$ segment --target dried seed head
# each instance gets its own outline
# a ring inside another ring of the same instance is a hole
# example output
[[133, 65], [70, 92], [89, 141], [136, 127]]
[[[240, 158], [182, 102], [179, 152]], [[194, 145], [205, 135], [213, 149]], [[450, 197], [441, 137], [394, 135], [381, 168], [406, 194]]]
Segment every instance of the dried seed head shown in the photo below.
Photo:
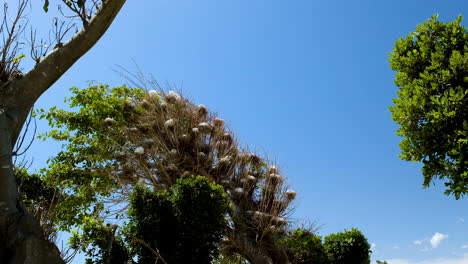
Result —
[[211, 127], [207, 122], [202, 122], [198, 124], [198, 128], [201, 130], [199, 131], [206, 132], [210, 131]]
[[233, 142], [233, 138], [232, 138], [231, 134], [230, 134], [226, 132], [225, 134], [224, 132], [222, 139], [230, 144]]
[[196, 127], [192, 128], [192, 130], [193, 133], [198, 133], [199, 131], [200, 130]]
[[145, 99], [143, 99], [140, 104], [143, 108], [148, 109], [150, 108], [150, 103]]
[[224, 125], [224, 120], [220, 118], [215, 118], [213, 122], [214, 126], [217, 128], [222, 128]]
[[125, 100], [125, 105], [128, 107], [133, 107], [133, 100], [131, 98], [127, 97]]
[[172, 164], [165, 167], [166, 171], [171, 172], [176, 172], [178, 170], [176, 165]]
[[178, 153], [179, 152], [175, 149], [171, 149], [170, 153], [173, 155], [177, 155]]
[[221, 183], [225, 185], [227, 185], [231, 182], [228, 180], [222, 180]]
[[142, 141], [142, 143], [148, 146], [148, 145], [152, 145], [154, 143], [154, 139], [150, 138], [144, 138]]
[[238, 194], [243, 194], [244, 192], [244, 190], [243, 189], [239, 187], [240, 188], [235, 188], [233, 191]]
[[208, 111], [206, 107], [204, 105], [200, 104], [199, 106], [198, 104], [197, 113], [200, 117], [206, 117], [208, 113]]
[[277, 174], [269, 174], [269, 177], [268, 177], [270, 181], [274, 184], [277, 184], [282, 182], [283, 181], [283, 177], [282, 179], [281, 175]]
[[169, 92], [170, 93], [166, 94], [166, 98], [167, 102], [171, 103], [175, 103], [181, 100], [181, 96], [177, 93], [173, 91], [169, 91]]
[[155, 98], [158, 97], [158, 92], [155, 90], [149, 90], [148, 92], [148, 96], [151, 98]]
[[276, 166], [272, 165], [268, 167], [268, 172], [271, 174], [277, 174], [278, 172], [278, 168]]
[[261, 162], [261, 158], [256, 155], [257, 154], [251, 153], [245, 153], [240, 156], [241, 160], [246, 163], [252, 163], [253, 165], [257, 165]]
[[129, 131], [132, 132], [138, 132], [139, 131], [138, 128], [134, 127], [129, 128]]
[[107, 126], [111, 126], [115, 121], [114, 119], [107, 117], [109, 118], [105, 118], [102, 123]]
[[226, 156], [224, 157], [220, 159], [219, 159], [218, 163], [221, 165], [226, 165], [230, 163], [232, 158], [230, 156]]
[[163, 112], [167, 111], [168, 106], [167, 103], [164, 102], [160, 104], [160, 107]]
[[259, 164], [261, 162], [261, 158], [254, 153], [249, 153], [251, 154], [247, 154], [248, 156], [249, 161], [254, 164]]
[[139, 155], [144, 154], [145, 150], [144, 148], [140, 146], [141, 147], [137, 147], [134, 151], [134, 153], [139, 154]]
[[287, 222], [284, 218], [280, 217], [273, 217], [272, 220], [272, 222], [278, 225], [283, 225], [287, 223]]
[[295, 199], [295, 198], [297, 194], [295, 191], [291, 190], [288, 190], [285, 192], [287, 200], [290, 201], [294, 199]]
[[189, 141], [189, 136], [186, 134], [182, 134], [180, 137], [180, 142], [183, 144], [188, 144], [190, 140]]
[[164, 124], [165, 127], [169, 129], [174, 128], [175, 122], [173, 119], [168, 119], [170, 120], [167, 120]]
[[262, 218], [265, 214], [265, 213], [258, 211], [256, 211], [253, 213], [254, 217], [258, 218]]

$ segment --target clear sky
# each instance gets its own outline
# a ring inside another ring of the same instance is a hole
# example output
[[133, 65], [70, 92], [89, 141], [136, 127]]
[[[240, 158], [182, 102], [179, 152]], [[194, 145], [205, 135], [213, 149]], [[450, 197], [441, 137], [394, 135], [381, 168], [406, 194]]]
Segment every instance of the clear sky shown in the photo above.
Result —
[[[373, 259], [388, 260], [390, 264], [468, 264], [468, 204], [466, 199], [456, 200], [443, 194], [443, 183], [437, 181], [434, 187], [423, 189], [420, 165], [398, 160], [400, 138], [395, 135], [396, 128], [388, 108], [396, 94], [392, 71], [388, 65], [388, 55], [397, 39], [408, 34], [418, 24], [438, 12], [442, 21], [451, 21], [468, 12], [468, 2], [460, 0], [365, 1], [265, 0], [129, 0], [110, 29], [98, 44], [66, 73], [37, 103], [36, 108], [47, 108], [56, 105], [64, 107], [63, 100], [70, 86], [86, 87], [89, 80], [117, 85], [125, 81], [112, 71], [119, 65], [135, 71], [134, 60], [143, 71], [154, 74], [161, 83], [168, 82], [198, 103], [206, 105], [226, 120], [244, 143], [275, 160], [283, 169], [292, 187], [300, 193], [294, 220], [298, 222], [307, 220], [319, 226], [319, 235], [326, 235], [354, 227], [360, 228], [373, 246]], [[33, 169], [43, 167], [47, 159], [60, 148], [57, 144], [37, 141], [27, 156], [34, 159]], [[45, 15], [36, 8], [37, 16], [50, 21], [50, 14]], [[40, 123], [40, 131], [46, 131], [46, 124]]]

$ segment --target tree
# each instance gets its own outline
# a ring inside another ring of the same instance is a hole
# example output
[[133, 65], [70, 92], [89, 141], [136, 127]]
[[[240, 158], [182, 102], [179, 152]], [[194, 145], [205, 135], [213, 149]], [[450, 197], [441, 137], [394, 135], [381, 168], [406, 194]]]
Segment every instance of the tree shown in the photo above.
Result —
[[428, 187], [434, 179], [444, 179], [447, 187], [446, 194], [452, 194], [458, 199], [468, 191], [468, 76], [468, 34], [466, 28], [461, 25], [462, 17], [460, 16], [453, 22], [445, 23], [438, 21], [438, 16], [433, 16], [427, 21], [417, 26], [415, 31], [407, 36], [396, 41], [393, 51], [390, 55], [390, 67], [396, 71], [395, 83], [399, 88], [397, 93], [398, 97], [392, 101], [396, 104], [390, 107], [393, 119], [399, 126], [397, 135], [404, 137], [400, 144], [402, 159], [410, 161], [419, 161], [423, 163], [422, 171], [424, 178], [424, 186]]
[[153, 191], [144, 186], [139, 185], [134, 189], [130, 202], [131, 207], [128, 212], [127, 223], [119, 229], [117, 224], [105, 224], [102, 219], [90, 218], [83, 222], [80, 234], [76, 233], [71, 242], [71, 247], [85, 252], [87, 256], [87, 263], [106, 263], [119, 264], [134, 263], [132, 259], [137, 259], [139, 264], [160, 262], [165, 263], [211, 263], [212, 259], [218, 256], [220, 244], [227, 227], [225, 216], [229, 208], [227, 197], [222, 187], [218, 185], [210, 184], [205, 177], [199, 176], [178, 179], [176, 184], [167, 190]]
[[338, 233], [329, 235], [324, 238], [324, 246], [328, 256], [330, 263], [335, 264], [346, 264], [350, 263], [357, 264], [370, 264], [370, 246], [367, 241], [364, 235], [357, 229], [353, 227], [353, 229]]
[[49, 168], [43, 171], [44, 181], [53, 182], [60, 189], [68, 191], [67, 210], [77, 212], [79, 217], [65, 214], [56, 214], [63, 228], [79, 226], [86, 217], [103, 217], [110, 203], [124, 205], [137, 185], [149, 186], [153, 191], [170, 189], [179, 179], [197, 175], [207, 178], [211, 183], [220, 185], [228, 195], [231, 207], [228, 213], [228, 228], [222, 251], [227, 254], [240, 255], [252, 263], [291, 263], [285, 248], [279, 241], [285, 234], [290, 205], [297, 193], [286, 188], [285, 181], [278, 168], [270, 164], [264, 159], [239, 146], [232, 133], [226, 127], [223, 120], [210, 113], [204, 105], [195, 105], [175, 92], [166, 93], [162, 91], [129, 88], [125, 86], [110, 88], [105, 85], [96, 85], [83, 90], [71, 89], [75, 96], [68, 99], [72, 107], [77, 107], [78, 111], [67, 111], [54, 108], [48, 112], [41, 110], [37, 114], [46, 119], [54, 129], [47, 136], [66, 143], [65, 148], [52, 159]]
[[310, 230], [302, 228], [300, 228], [291, 231], [285, 241], [288, 247], [290, 253], [297, 264], [331, 264], [328, 257], [322, 242], [322, 238], [314, 233]]
[[[83, 55], [95, 44], [106, 31], [126, 0], [106, 0], [102, 1], [68, 0], [63, 1], [66, 5], [83, 23], [83, 28], [79, 31], [66, 43], [62, 43], [63, 31], [57, 38], [56, 48], [45, 56], [40, 49], [36, 49], [36, 45], [31, 45], [32, 51], [35, 55], [36, 66], [23, 75], [20, 71], [18, 66], [24, 56], [18, 53], [23, 20], [25, 11], [29, 4], [29, 0], [20, 0], [18, 11], [11, 22], [8, 17], [7, 5], [4, 6], [4, 17], [1, 26], [1, 33], [3, 37], [3, 44], [0, 62], [0, 222], [0, 259], [6, 263], [62, 263], [59, 252], [53, 244], [44, 239], [40, 226], [34, 218], [19, 201], [19, 195], [13, 167], [12, 157], [18, 153], [14, 147], [18, 142], [22, 128], [32, 107], [39, 97], [56, 81]], [[47, 10], [49, 1], [46, 0], [43, 8]]]
[[178, 179], [176, 184], [172, 186], [169, 191], [165, 190], [154, 192], [145, 188], [139, 187], [135, 189], [131, 199], [130, 223], [127, 231], [135, 237], [127, 236], [132, 243], [132, 249], [138, 258], [138, 264], [150, 264], [155, 262], [155, 253], [167, 263], [197, 263], [201, 264], [209, 263], [217, 257], [221, 240], [227, 228], [226, 215], [228, 211], [228, 200], [222, 186], [210, 184], [205, 177], [200, 176]]

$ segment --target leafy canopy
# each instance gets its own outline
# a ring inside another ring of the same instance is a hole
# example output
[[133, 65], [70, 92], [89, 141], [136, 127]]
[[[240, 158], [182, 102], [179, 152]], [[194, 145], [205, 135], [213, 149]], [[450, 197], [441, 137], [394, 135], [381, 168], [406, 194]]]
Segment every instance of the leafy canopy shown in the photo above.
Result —
[[[198, 177], [178, 179], [176, 184], [169, 190], [152, 191], [141, 187], [136, 188], [131, 199], [131, 203], [129, 233], [140, 240], [133, 239], [132, 247], [134, 252], [138, 257], [140, 264], [154, 263], [156, 253], [150, 248], [156, 248], [163, 259], [168, 263], [209, 263], [218, 256], [218, 252], [221, 240], [227, 228], [227, 222], [225, 216], [228, 211], [228, 200], [223, 188], [218, 185], [210, 184], [205, 177], [199, 176]], [[132, 240], [131, 235], [128, 240]], [[144, 244], [139, 242], [144, 240]]]
[[[60, 202], [55, 219], [60, 229], [67, 231], [77, 227], [82, 230], [73, 236], [81, 243], [83, 251], [96, 246], [95, 239], [82, 239], [80, 234], [92, 236], [97, 233], [86, 227], [95, 225], [92, 220], [113, 217], [126, 218], [126, 206], [136, 186], [146, 186], [154, 193], [159, 190], [168, 191], [181, 179], [194, 175], [202, 175], [214, 184], [221, 185], [233, 208], [225, 215], [230, 223], [223, 226], [227, 229], [223, 246], [230, 255], [251, 258], [248, 247], [265, 247], [264, 252], [276, 252], [276, 242], [286, 231], [288, 208], [296, 195], [295, 191], [286, 189], [285, 181], [277, 167], [270, 165], [263, 159], [238, 145], [233, 135], [226, 127], [223, 120], [213, 115], [202, 105], [197, 106], [176, 93], [141, 89], [132, 89], [125, 86], [110, 88], [105, 85], [95, 85], [82, 90], [72, 89], [74, 96], [67, 99], [73, 111], [52, 108], [48, 111], [40, 110], [35, 114], [47, 119], [53, 130], [42, 136], [62, 142], [62, 151], [49, 160], [49, 167], [41, 172], [44, 180], [53, 185], [67, 198]], [[203, 213], [215, 208], [198, 208], [192, 203], [187, 209], [195, 209], [190, 217], [195, 219]], [[161, 193], [156, 193], [165, 206], [172, 206], [169, 198], [165, 199]], [[159, 245], [157, 240], [145, 239], [154, 246]], [[151, 212], [150, 208], [142, 211], [145, 217]], [[213, 203], [202, 199], [206, 207]], [[217, 233], [209, 230], [206, 234], [212, 235]], [[94, 256], [100, 252], [95, 251], [90, 254]], [[178, 223], [175, 219], [169, 223]], [[141, 235], [150, 235], [147, 231]], [[212, 220], [216, 222], [215, 213]], [[203, 235], [192, 235], [197, 238]]]
[[370, 252], [371, 254], [370, 246], [365, 236], [358, 229], [355, 228], [327, 236], [326, 236], [324, 240], [324, 246], [328, 256], [330, 262], [334, 264], [347, 264], [351, 263], [356, 264], [370, 264]]
[[396, 41], [393, 51], [390, 55], [390, 66], [396, 73], [394, 82], [399, 88], [397, 93], [398, 97], [393, 100], [394, 104], [390, 109], [394, 121], [400, 126], [396, 134], [403, 137], [400, 146], [402, 152], [400, 156], [403, 160], [423, 162], [424, 187], [428, 187], [434, 179], [444, 179], [447, 187], [446, 194], [453, 194], [457, 199], [465, 194], [468, 190], [468, 51], [468, 33], [465, 27], [461, 25], [462, 17], [460, 16], [453, 22], [445, 23], [438, 21], [437, 14], [416, 27], [416, 30], [407, 36]]

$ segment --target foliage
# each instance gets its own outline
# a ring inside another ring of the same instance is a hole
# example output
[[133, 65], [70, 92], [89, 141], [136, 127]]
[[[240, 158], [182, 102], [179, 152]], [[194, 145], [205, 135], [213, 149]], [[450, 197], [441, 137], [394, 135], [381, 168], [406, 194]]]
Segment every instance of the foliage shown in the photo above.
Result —
[[76, 88], [70, 89], [76, 96], [64, 100], [72, 107], [80, 109], [76, 112], [61, 110], [54, 107], [47, 113], [42, 109], [36, 110], [35, 115], [47, 119], [51, 127], [56, 128], [39, 137], [44, 139], [51, 138], [65, 143], [62, 151], [48, 161], [49, 167], [41, 171], [42, 179], [67, 193], [67, 199], [60, 203], [56, 216], [60, 224], [60, 230], [69, 231], [71, 227], [81, 225], [85, 219], [94, 218], [103, 212], [106, 203], [119, 199], [119, 190], [124, 189], [116, 178], [111, 176], [110, 165], [115, 162], [115, 153], [120, 151], [120, 142], [116, 142], [117, 138], [108, 137], [107, 129], [101, 122], [108, 116], [114, 116], [115, 126], [124, 126], [132, 114], [122, 102], [127, 98], [137, 98], [143, 95], [143, 91], [122, 86], [111, 89], [107, 86], [101, 85], [89, 87], [86, 91], [80, 91]]
[[300, 228], [291, 231], [288, 237], [285, 241], [285, 243], [288, 247], [293, 257], [297, 264], [328, 264], [329, 262], [328, 257], [323, 246], [321, 237], [313, 233], [307, 229]]
[[109, 224], [105, 225], [102, 220], [87, 219], [81, 227], [81, 233], [75, 232], [70, 241], [71, 247], [82, 251], [86, 253], [86, 264], [99, 264], [103, 263], [124, 264], [132, 263], [130, 253], [123, 240], [123, 236], [116, 234], [117, 226]]
[[428, 187], [433, 179], [445, 179], [447, 188], [445, 194], [453, 194], [457, 199], [465, 194], [468, 189], [468, 89], [468, 34], [466, 28], [461, 25], [462, 18], [460, 15], [454, 22], [444, 23], [438, 21], [438, 16], [433, 16], [427, 21], [417, 26], [415, 31], [407, 36], [396, 41], [393, 51], [390, 55], [390, 67], [396, 71], [395, 83], [399, 88], [397, 93], [398, 97], [392, 101], [396, 104], [390, 107], [394, 121], [400, 125], [397, 134], [403, 138], [400, 144], [402, 159], [410, 161], [421, 161], [423, 165], [424, 186]]
[[131, 200], [130, 221], [129, 232], [133, 237], [129, 237], [132, 242], [133, 249], [137, 255], [139, 264], [154, 263], [159, 256], [167, 263], [210, 263], [212, 259], [217, 257], [219, 245], [227, 226], [225, 216], [228, 211], [228, 200], [222, 186], [210, 184], [206, 178], [200, 176], [191, 178], [178, 179], [176, 184], [168, 190], [152, 191], [142, 187], [136, 187]]
[[276, 240], [286, 227], [290, 203], [295, 199], [296, 192], [286, 189], [283, 177], [275, 166], [269, 165], [266, 160], [239, 146], [231, 132], [226, 129], [223, 120], [213, 115], [202, 105], [197, 106], [176, 93], [141, 89], [131, 89], [125, 86], [110, 88], [105, 85], [95, 85], [82, 90], [71, 89], [75, 95], [67, 100], [76, 111], [67, 111], [53, 108], [48, 112], [40, 110], [35, 114], [47, 119], [53, 130], [42, 137], [55, 139], [64, 143], [62, 151], [49, 161], [49, 167], [41, 172], [46, 181], [54, 183], [69, 196], [60, 211], [61, 229], [68, 230], [74, 226], [81, 226], [89, 219], [103, 218], [113, 213], [109, 208], [113, 204], [122, 209], [116, 216], [121, 217], [136, 185], [149, 186], [153, 191], [168, 190], [181, 178], [186, 178], [191, 175], [202, 175], [211, 182], [222, 186], [233, 208], [228, 214], [229, 228], [224, 245], [235, 250], [232, 254], [240, 254], [247, 258], [245, 238], [249, 238], [249, 247], [266, 247], [265, 252], [275, 250]]
[[215, 264], [246, 264], [250, 263], [246, 261], [242, 256], [235, 254], [233, 255], [221, 255], [216, 259], [215, 259], [210, 263]]
[[29, 174], [25, 168], [15, 168], [14, 172], [16, 180], [21, 196], [20, 198], [23, 204], [34, 217], [39, 221], [43, 231], [44, 238], [52, 242], [56, 239], [56, 231], [55, 227], [56, 225], [54, 215], [56, 205], [64, 199], [63, 194], [54, 186], [45, 181], [37, 174]]
[[379, 264], [388, 264], [387, 261], [381, 261], [377, 260], [376, 263]]
[[370, 264], [370, 246], [365, 237], [358, 229], [354, 228], [350, 230], [329, 235], [324, 238], [324, 247], [326, 251], [330, 261], [333, 264], [347, 264], [351, 263], [356, 264]]

